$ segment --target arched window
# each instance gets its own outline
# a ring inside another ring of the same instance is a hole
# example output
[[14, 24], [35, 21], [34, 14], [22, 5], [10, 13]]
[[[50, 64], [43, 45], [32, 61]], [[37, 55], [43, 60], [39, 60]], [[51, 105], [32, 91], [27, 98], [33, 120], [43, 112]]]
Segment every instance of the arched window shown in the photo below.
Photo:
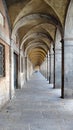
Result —
[[4, 25], [4, 17], [0, 11], [0, 23], [3, 27]]

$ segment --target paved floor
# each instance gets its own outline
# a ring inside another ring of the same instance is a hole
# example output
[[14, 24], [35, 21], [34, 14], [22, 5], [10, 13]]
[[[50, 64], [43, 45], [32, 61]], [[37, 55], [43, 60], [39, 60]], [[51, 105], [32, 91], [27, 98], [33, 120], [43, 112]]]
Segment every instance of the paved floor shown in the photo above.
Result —
[[64, 100], [59, 98], [61, 93], [60, 90], [56, 89], [54, 89], [51, 87], [53, 86], [48, 84], [48, 81], [45, 80], [39, 72], [38, 73], [34, 73], [31, 79], [25, 86], [26, 87], [21, 90], [17, 90], [16, 93], [16, 95], [14, 99], [2, 110], [0, 112], [0, 130], [73, 130], [73, 100], [69, 99], [64, 99]]

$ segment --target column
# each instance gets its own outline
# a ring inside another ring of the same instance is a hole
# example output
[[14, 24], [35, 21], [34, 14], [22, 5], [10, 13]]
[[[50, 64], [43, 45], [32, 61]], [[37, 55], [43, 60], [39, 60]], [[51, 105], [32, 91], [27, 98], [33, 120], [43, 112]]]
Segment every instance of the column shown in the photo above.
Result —
[[55, 45], [54, 43], [53, 47], [54, 59], [54, 64], [53, 69], [54, 73], [53, 77], [54, 76], [53, 84], [53, 88], [55, 88], [55, 61], [56, 63], [55, 58]]
[[20, 90], [21, 86], [21, 48], [19, 51], [18, 64], [18, 87]]
[[65, 53], [64, 58], [64, 62], [65, 66], [64, 71], [65, 77], [64, 75], [64, 80], [65, 92], [65, 96], [68, 97], [73, 97], [73, 39], [71, 38], [67, 39], [69, 38], [65, 39], [64, 46], [64, 51]]
[[27, 57], [25, 57], [25, 80], [27, 83]]
[[45, 77], [47, 81], [47, 57], [46, 55], [45, 62]]
[[65, 66], [64, 61], [65, 58], [64, 55], [65, 57], [64, 48], [65, 50], [64, 45], [64, 40], [63, 39], [59, 42], [61, 42], [62, 50], [62, 56], [61, 54], [62, 58], [62, 62], [61, 67], [62, 68], [61, 73], [62, 73], [61, 78], [62, 83], [61, 84], [61, 98], [64, 98], [64, 70]]
[[51, 59], [50, 64], [50, 68], [51, 66], [50, 71], [51, 71], [50, 74], [50, 83], [53, 84], [54, 82], [54, 54], [53, 49], [53, 45], [51, 46], [50, 57], [50, 61]]
[[48, 61], [49, 63], [48, 58], [48, 53], [47, 55], [47, 81], [49, 81], [49, 64]]
[[11, 75], [10, 79], [11, 81], [10, 88], [9, 92], [10, 90], [10, 100], [14, 95], [14, 53], [13, 44], [13, 40], [11, 40], [11, 45], [10, 52], [11, 54], [10, 58], [11, 56], [10, 61], [11, 61], [10, 68]]
[[61, 58], [62, 53], [61, 55], [62, 52], [61, 47], [61, 43], [59, 43], [55, 45], [55, 88], [61, 88], [61, 73], [62, 75], [61, 70], [61, 66], [62, 58], [61, 60], [62, 56]]
[[51, 84], [51, 53], [49, 51], [49, 84]]

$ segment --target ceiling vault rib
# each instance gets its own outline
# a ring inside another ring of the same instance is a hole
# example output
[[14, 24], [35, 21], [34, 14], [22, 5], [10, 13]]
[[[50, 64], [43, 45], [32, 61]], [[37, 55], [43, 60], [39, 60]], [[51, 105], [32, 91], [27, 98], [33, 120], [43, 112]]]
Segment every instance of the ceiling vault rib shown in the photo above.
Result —
[[9, 15], [11, 28], [12, 33], [11, 38], [16, 44], [17, 40], [16, 42], [17, 38], [19, 42], [19, 48], [23, 50], [25, 54], [31, 61], [33, 65], [34, 66], [39, 64], [40, 65], [44, 60], [49, 50], [50, 50], [51, 44], [53, 44], [55, 43], [55, 39], [56, 29], [58, 28], [60, 32], [61, 36], [62, 39], [64, 35], [64, 27], [66, 16], [66, 15], [70, 0], [20, 0], [15, 0], [9, 1], [11, 0], [5, 0], [5, 2], [6, 2]]

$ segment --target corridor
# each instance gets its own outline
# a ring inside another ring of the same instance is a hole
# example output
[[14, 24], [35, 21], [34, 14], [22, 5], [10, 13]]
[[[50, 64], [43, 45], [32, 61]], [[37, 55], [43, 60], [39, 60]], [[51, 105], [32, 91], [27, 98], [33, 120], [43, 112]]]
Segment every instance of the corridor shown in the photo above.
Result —
[[71, 99], [64, 99], [64, 100], [60, 98], [60, 89], [53, 89], [53, 86], [46, 81], [46, 79], [38, 72], [34, 72], [32, 75], [31, 79], [27, 82], [21, 90], [16, 90], [16, 93], [14, 99], [11, 100], [9, 104], [4, 107], [0, 112], [0, 130], [73, 130], [73, 100]]

